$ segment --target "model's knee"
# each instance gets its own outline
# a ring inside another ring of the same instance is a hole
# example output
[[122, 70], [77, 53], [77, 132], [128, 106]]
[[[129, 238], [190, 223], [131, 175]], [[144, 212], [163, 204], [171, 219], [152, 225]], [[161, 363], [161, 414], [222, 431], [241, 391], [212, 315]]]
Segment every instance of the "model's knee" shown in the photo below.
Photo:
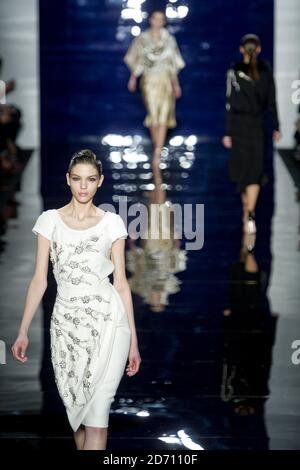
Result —
[[86, 426], [86, 433], [91, 436], [101, 436], [107, 432], [107, 428], [105, 427], [94, 427]]

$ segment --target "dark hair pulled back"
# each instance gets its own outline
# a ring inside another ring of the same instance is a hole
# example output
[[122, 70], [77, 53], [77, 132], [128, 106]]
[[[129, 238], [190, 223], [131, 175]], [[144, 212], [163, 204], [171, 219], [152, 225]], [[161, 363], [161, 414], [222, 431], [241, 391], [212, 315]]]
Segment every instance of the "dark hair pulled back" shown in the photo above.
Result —
[[260, 76], [257, 65], [257, 61], [255, 51], [257, 46], [252, 47], [254, 45], [250, 43], [246, 43], [244, 47], [246, 51], [249, 56], [249, 73], [250, 77], [254, 80], [259, 80]]
[[254, 80], [259, 80], [260, 76], [258, 69], [257, 62], [256, 53], [256, 49], [261, 46], [261, 41], [259, 37], [255, 34], [250, 33], [243, 36], [240, 41], [240, 45], [243, 46], [245, 50], [249, 56], [249, 73], [250, 77]]
[[94, 166], [98, 173], [99, 177], [103, 176], [102, 175], [102, 164], [100, 160], [97, 160], [97, 158], [95, 154], [92, 150], [88, 149], [84, 149], [75, 153], [72, 157], [69, 164], [68, 171], [70, 175], [71, 171], [75, 165], [81, 163], [90, 164]]

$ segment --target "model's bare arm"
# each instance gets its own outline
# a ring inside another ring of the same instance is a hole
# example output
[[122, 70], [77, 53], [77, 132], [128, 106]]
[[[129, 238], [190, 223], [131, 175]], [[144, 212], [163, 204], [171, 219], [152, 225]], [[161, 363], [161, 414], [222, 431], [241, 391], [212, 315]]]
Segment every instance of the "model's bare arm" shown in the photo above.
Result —
[[128, 316], [128, 320], [131, 332], [131, 345], [129, 357], [129, 365], [127, 368], [127, 375], [133, 375], [138, 372], [141, 360], [138, 348], [138, 342], [135, 323], [133, 305], [131, 291], [126, 275], [125, 266], [125, 240], [121, 238], [114, 241], [112, 245], [111, 259], [115, 267], [113, 274], [113, 284], [123, 301]]
[[26, 362], [28, 358], [25, 354], [28, 346], [28, 331], [31, 323], [47, 287], [47, 277], [49, 261], [49, 257], [50, 243], [48, 239], [39, 234], [38, 233], [36, 254], [35, 269], [27, 291], [24, 310], [17, 338], [12, 348], [13, 357], [22, 362]]

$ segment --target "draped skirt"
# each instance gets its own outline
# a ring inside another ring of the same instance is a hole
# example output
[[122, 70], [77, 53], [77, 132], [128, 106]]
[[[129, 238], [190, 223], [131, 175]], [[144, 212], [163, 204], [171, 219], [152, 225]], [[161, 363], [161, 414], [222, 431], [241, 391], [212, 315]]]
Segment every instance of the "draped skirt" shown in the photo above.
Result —
[[163, 71], [159, 73], [150, 72], [146, 74], [142, 75], [140, 83], [143, 100], [147, 111], [147, 114], [144, 120], [143, 125], [146, 127], [161, 125], [165, 125], [169, 128], [173, 128], [177, 126], [175, 112], [176, 104], [176, 100], [174, 92], [170, 73]]
[[51, 319], [50, 333], [51, 341], [51, 357], [58, 391], [65, 406], [70, 425], [75, 432], [81, 424], [98, 427], [108, 427], [110, 407], [114, 399], [117, 388], [124, 373], [130, 347], [131, 332], [125, 307], [118, 292], [106, 277], [96, 289], [82, 291], [83, 288], [59, 289], [57, 295]]

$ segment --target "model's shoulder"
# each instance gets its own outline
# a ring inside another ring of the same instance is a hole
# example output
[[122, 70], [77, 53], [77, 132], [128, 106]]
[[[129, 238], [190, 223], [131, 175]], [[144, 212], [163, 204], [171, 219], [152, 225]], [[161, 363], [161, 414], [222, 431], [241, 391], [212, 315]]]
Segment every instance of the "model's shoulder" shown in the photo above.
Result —
[[234, 70], [235, 71], [245, 71], [247, 68], [247, 64], [241, 61], [235, 61], [230, 64], [230, 69]]
[[161, 35], [162, 39], [165, 40], [172, 41], [176, 41], [175, 36], [173, 33], [172, 34], [168, 28], [162, 28]]
[[107, 211], [108, 215], [111, 219], [111, 220], [115, 220], [121, 216], [118, 214], [118, 213], [110, 211]]
[[42, 212], [42, 214], [46, 217], [52, 217], [52, 216], [56, 209], [49, 209]]
[[135, 41], [138, 43], [144, 41], [145, 38], [147, 38], [147, 30], [143, 31], [139, 34], [139, 35], [135, 37]]
[[52, 223], [54, 220], [54, 216], [55, 209], [49, 209], [44, 211], [40, 214], [39, 219], [41, 219], [43, 222], [47, 222]]
[[117, 226], [122, 226], [124, 223], [123, 219], [121, 215], [115, 212], [109, 212], [109, 217], [108, 217], [110, 221], [112, 227]]
[[271, 64], [267, 61], [263, 60], [259, 60], [257, 64], [258, 68], [259, 71], [262, 72], [272, 73], [272, 68]]
[[226, 71], [227, 75], [227, 76], [231, 76], [231, 77], [235, 75], [236, 75], [236, 74], [238, 70], [238, 68], [236, 68], [236, 62], [231, 62], [228, 67]]

